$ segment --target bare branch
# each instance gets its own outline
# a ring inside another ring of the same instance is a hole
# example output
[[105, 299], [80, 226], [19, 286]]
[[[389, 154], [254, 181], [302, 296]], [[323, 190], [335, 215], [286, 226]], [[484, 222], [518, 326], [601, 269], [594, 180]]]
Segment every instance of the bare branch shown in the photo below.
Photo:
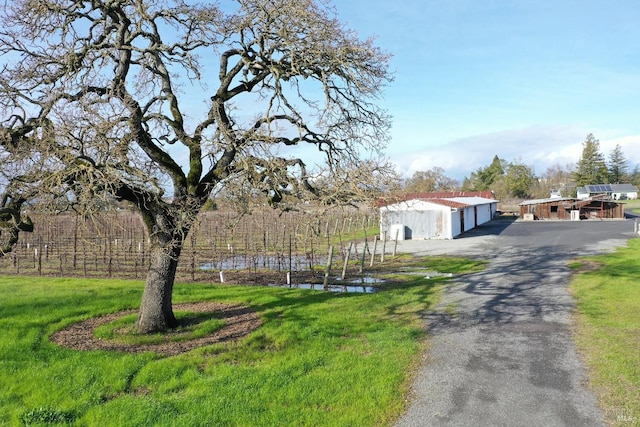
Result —
[[[9, 195], [0, 209], [0, 220], [8, 226], [10, 242], [30, 226], [20, 211], [26, 202], [43, 209], [73, 209], [84, 214], [105, 208], [118, 201], [129, 201], [140, 211], [157, 252], [147, 282], [149, 286], [163, 281], [168, 288], [158, 294], [168, 295], [183, 241], [203, 204], [215, 189], [226, 188], [239, 195], [263, 195], [271, 205], [289, 210], [298, 200], [319, 199], [328, 204], [347, 203], [371, 198], [388, 172], [381, 154], [388, 137], [390, 118], [377, 104], [379, 95], [389, 81], [388, 55], [344, 27], [324, 0], [235, 0], [225, 3], [224, 12], [217, 4], [198, 5], [186, 0], [15, 0], [0, 8], [0, 194]], [[171, 313], [170, 297], [153, 313]], [[175, 322], [172, 314], [162, 321], [163, 328]]]

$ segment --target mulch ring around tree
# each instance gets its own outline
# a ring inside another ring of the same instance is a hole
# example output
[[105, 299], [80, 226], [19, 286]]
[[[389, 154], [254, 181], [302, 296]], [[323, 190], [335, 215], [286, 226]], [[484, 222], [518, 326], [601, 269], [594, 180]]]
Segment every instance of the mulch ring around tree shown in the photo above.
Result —
[[185, 341], [170, 341], [154, 344], [130, 344], [100, 339], [94, 336], [95, 328], [114, 321], [119, 318], [137, 312], [133, 310], [129, 310], [89, 319], [72, 325], [54, 333], [51, 337], [51, 341], [57, 344], [71, 349], [84, 351], [93, 350], [109, 350], [132, 353], [153, 352], [169, 356], [180, 354], [206, 345], [238, 339], [247, 335], [262, 324], [260, 317], [248, 307], [240, 305], [233, 305], [214, 302], [199, 302], [175, 305], [173, 309], [201, 313], [210, 313], [218, 318], [225, 320], [225, 325], [220, 329], [209, 335]]

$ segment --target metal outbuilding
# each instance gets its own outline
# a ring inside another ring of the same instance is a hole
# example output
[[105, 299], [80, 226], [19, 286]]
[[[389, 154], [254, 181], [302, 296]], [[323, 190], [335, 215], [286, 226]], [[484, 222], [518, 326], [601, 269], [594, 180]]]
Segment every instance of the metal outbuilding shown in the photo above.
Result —
[[450, 194], [442, 193], [432, 193], [400, 201], [380, 207], [380, 230], [381, 238], [404, 240], [405, 239], [451, 239], [479, 225], [490, 221], [496, 213], [498, 201], [490, 198], [471, 195], [445, 197]]
[[620, 219], [625, 217], [624, 212], [623, 205], [609, 199], [604, 198], [591, 198], [584, 200], [569, 198], [554, 198], [530, 200], [520, 203], [520, 218], [526, 220], [572, 220], [595, 219]]

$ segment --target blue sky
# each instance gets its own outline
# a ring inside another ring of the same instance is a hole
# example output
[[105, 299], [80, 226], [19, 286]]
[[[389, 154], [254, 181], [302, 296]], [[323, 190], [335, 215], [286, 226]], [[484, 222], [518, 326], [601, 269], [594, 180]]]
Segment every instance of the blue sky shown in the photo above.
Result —
[[618, 143], [632, 166], [640, 163], [640, 4], [637, 0], [447, 0], [338, 0], [334, 2], [339, 18], [362, 37], [376, 36], [376, 44], [393, 55], [391, 66], [396, 80], [386, 89], [381, 102], [393, 117], [392, 140], [386, 153], [406, 175], [439, 165], [450, 177], [461, 178], [490, 163], [494, 155], [509, 161], [520, 161], [533, 167], [540, 175], [552, 164], [575, 164], [580, 157], [585, 136], [591, 132], [600, 142], [602, 152], [606, 157]]

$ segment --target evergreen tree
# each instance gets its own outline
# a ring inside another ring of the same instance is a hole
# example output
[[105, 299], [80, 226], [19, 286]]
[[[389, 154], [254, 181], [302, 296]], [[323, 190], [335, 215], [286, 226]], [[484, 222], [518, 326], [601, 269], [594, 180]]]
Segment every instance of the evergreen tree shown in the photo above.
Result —
[[483, 191], [492, 189], [492, 185], [498, 181], [505, 173], [505, 162], [495, 155], [491, 164], [484, 168], [479, 168], [476, 172], [472, 172], [468, 180], [466, 178], [463, 184], [463, 189], [473, 191]]
[[504, 179], [505, 183], [505, 189], [508, 194], [509, 195], [516, 198], [528, 198], [531, 196], [534, 184], [537, 181], [532, 168], [519, 162], [511, 162], [508, 166]]
[[629, 168], [628, 162], [621, 149], [620, 145], [616, 145], [616, 146], [609, 155], [609, 159], [608, 168], [611, 182], [614, 183], [628, 182], [629, 180], [628, 168]]
[[578, 186], [593, 184], [601, 184], [609, 182], [609, 171], [606, 164], [604, 156], [600, 151], [600, 145], [598, 140], [592, 134], [588, 134], [583, 144], [583, 149], [582, 156], [578, 162], [573, 175], [575, 181]]
[[468, 177], [464, 177], [463, 180], [461, 188], [462, 191], [472, 191], [473, 189], [473, 185], [470, 178]]
[[505, 173], [505, 161], [500, 159], [496, 154], [491, 164], [485, 171], [484, 180], [488, 187], [502, 177]]

